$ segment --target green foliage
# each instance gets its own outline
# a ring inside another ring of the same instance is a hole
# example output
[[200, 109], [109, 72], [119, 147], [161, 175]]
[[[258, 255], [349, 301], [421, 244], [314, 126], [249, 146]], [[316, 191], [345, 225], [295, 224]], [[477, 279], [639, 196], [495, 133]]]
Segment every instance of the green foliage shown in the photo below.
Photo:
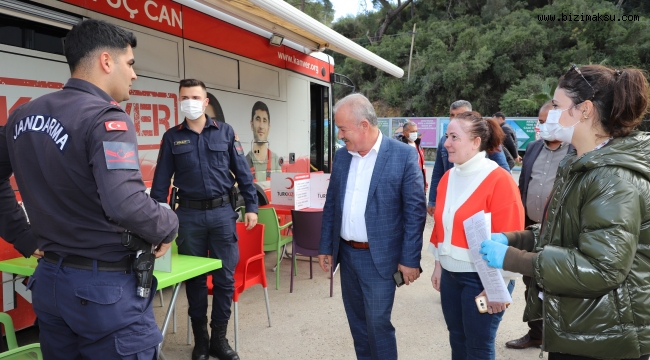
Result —
[[299, 9], [301, 9], [302, 4], [304, 3], [304, 13], [326, 25], [330, 26], [334, 18], [335, 13], [333, 5], [330, 0], [284, 0], [288, 3]]
[[[491, 114], [499, 110], [504, 111], [507, 115], [536, 116], [539, 106], [551, 95], [558, 78], [568, 70], [571, 64], [601, 64], [612, 67], [634, 66], [650, 71], [650, 0], [625, 0], [619, 9], [619, 0], [418, 0], [403, 11], [388, 29], [381, 42], [371, 44], [366, 35], [374, 32], [383, 19], [381, 1], [374, 2], [375, 10], [355, 17], [341, 18], [331, 26], [336, 30], [407, 71], [413, 24], [417, 24], [410, 80], [394, 78], [370, 66], [335, 53], [336, 71], [351, 78], [360, 90], [374, 101], [382, 101], [390, 106], [398, 108], [403, 115], [432, 116], [446, 114], [450, 103], [458, 99], [469, 100], [475, 109], [483, 114]], [[539, 21], [539, 16], [569, 14], [578, 15], [607, 14], [619, 17], [623, 15], [639, 15], [638, 21]]]

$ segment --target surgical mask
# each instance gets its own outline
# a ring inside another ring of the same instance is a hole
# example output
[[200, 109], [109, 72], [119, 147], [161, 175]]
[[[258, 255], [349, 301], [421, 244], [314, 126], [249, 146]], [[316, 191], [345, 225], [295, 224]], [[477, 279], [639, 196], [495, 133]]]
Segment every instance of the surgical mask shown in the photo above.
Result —
[[197, 100], [190, 99], [181, 101], [181, 111], [187, 119], [191, 120], [195, 120], [202, 116], [204, 111], [203, 106], [203, 101]]
[[417, 133], [415, 132], [413, 132], [409, 134], [409, 140], [414, 142], [415, 141], [417, 140]]
[[555, 141], [560, 141], [568, 143], [571, 143], [575, 127], [581, 120], [570, 126], [566, 127], [562, 126], [559, 122], [562, 112], [566, 111], [572, 108], [573, 106], [569, 108], [562, 110], [559, 109], [555, 110], [550, 110], [545, 124], [549, 138], [553, 137]]
[[555, 135], [550, 132], [546, 124], [544, 123], [538, 125], [539, 131], [538, 136], [542, 139], [546, 141], [554, 141], [556, 140]]

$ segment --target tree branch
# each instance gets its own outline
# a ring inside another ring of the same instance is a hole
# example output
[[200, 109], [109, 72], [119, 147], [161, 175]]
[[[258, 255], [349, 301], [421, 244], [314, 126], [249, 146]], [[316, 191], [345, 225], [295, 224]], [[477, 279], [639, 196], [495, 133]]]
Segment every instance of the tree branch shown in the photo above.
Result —
[[[380, 41], [388, 27], [395, 20], [396, 20], [400, 12], [410, 4], [412, 3], [412, 0], [406, 0], [395, 8], [391, 10], [389, 6], [383, 22], [376, 31], [374, 37], [374, 41]], [[379, 0], [382, 4], [386, 2], [386, 0]]]

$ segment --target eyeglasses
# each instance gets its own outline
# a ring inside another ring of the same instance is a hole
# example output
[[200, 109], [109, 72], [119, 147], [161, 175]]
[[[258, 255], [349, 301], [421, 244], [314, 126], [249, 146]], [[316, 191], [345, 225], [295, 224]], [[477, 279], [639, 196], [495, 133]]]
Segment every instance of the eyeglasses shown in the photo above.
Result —
[[592, 90], [592, 95], [589, 99], [583, 100], [585, 101], [593, 99], [595, 96], [596, 91], [595, 90], [591, 84], [587, 80], [579, 69], [577, 65], [575, 64], [574, 63], [568, 71], [575, 70], [583, 79], [590, 87]]

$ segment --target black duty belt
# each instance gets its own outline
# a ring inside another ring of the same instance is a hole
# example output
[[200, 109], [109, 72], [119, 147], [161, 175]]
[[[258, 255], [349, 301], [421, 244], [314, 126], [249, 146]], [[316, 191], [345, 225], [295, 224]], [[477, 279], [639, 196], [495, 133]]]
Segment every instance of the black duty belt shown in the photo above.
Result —
[[[63, 258], [61, 265], [63, 266], [87, 270], [93, 270], [93, 262], [97, 261], [97, 269], [100, 271], [120, 271], [131, 272], [133, 256], [127, 256], [117, 262], [109, 262], [97, 260], [75, 255], [70, 255]], [[44, 260], [57, 265], [61, 258], [58, 254], [51, 252], [45, 252], [44, 256]]]
[[208, 210], [230, 203], [230, 200], [228, 196], [223, 196], [225, 197], [221, 197], [209, 200], [194, 200], [178, 199], [178, 206], [183, 207], [194, 209], [203, 210]]

